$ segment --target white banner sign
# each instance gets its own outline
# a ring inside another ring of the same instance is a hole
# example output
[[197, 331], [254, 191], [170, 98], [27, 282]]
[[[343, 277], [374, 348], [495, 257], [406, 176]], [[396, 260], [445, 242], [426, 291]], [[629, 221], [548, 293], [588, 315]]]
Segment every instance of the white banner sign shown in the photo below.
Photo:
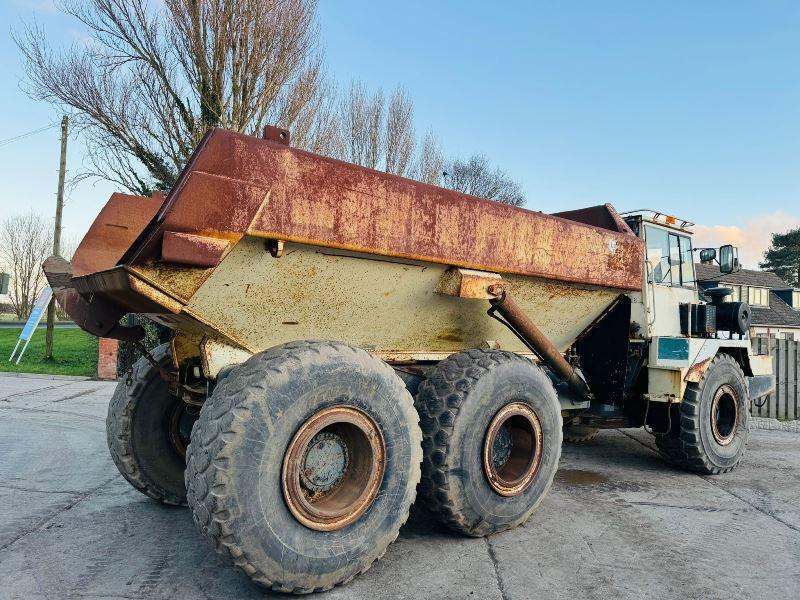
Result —
[[25, 342], [17, 357], [15, 364], [19, 364], [20, 360], [26, 349], [34, 332], [41, 320], [46, 310], [52, 296], [52, 288], [46, 287], [41, 292], [13, 350], [9, 362], [13, 360], [20, 343]]

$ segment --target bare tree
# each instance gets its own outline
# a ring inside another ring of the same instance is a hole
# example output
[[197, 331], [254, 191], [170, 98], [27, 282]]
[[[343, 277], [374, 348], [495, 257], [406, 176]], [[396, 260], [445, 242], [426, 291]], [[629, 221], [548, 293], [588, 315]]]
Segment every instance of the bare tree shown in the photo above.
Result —
[[391, 173], [402, 176], [407, 176], [412, 168], [414, 153], [416, 145], [413, 117], [413, 104], [406, 92], [401, 88], [397, 88], [389, 100], [385, 129], [385, 171]]
[[0, 258], [11, 276], [9, 295], [13, 309], [19, 319], [27, 319], [35, 303], [37, 296], [46, 283], [41, 266], [49, 251], [52, 241], [48, 219], [32, 212], [8, 218], [4, 221], [0, 230]]
[[446, 161], [439, 142], [435, 135], [429, 131], [424, 136], [421, 143], [418, 148], [417, 154], [411, 174], [412, 178], [425, 183], [441, 186], [444, 169]]
[[384, 130], [385, 101], [381, 89], [370, 95], [362, 82], [353, 81], [339, 100], [339, 136], [340, 146], [337, 153], [344, 160], [373, 169], [381, 168], [386, 140]]
[[522, 206], [525, 201], [520, 185], [515, 181], [504, 171], [498, 167], [492, 168], [489, 160], [485, 155], [477, 154], [466, 160], [458, 158], [452, 160], [445, 166], [443, 181], [444, 187], [475, 196], [514, 206]]
[[335, 157], [374, 169], [382, 169], [388, 172], [473, 195], [516, 206], [522, 206], [525, 200], [518, 183], [500, 168], [493, 167], [486, 156], [478, 154], [464, 160], [458, 158], [447, 160], [435, 135], [428, 131], [418, 144], [415, 135], [413, 104], [403, 88], [397, 88], [390, 98], [387, 106], [381, 89], [371, 95], [361, 82], [353, 82], [339, 100], [339, 142], [335, 149]]
[[30, 96], [76, 111], [73, 119], [85, 135], [90, 158], [89, 173], [116, 182], [135, 193], [148, 194], [154, 189], [168, 189], [207, 129], [218, 126], [255, 135], [266, 124], [277, 124], [292, 130], [294, 145], [320, 152], [329, 151], [335, 129], [333, 92], [324, 72], [315, 19], [318, 0], [61, 0], [59, 8], [84, 26], [90, 41], [61, 51], [48, 45], [43, 30], [34, 24], [14, 37], [25, 59]]
[[340, 95], [338, 111], [338, 143], [333, 156], [359, 165], [403, 176], [411, 176], [416, 146], [413, 118], [413, 104], [405, 91], [398, 87], [387, 102], [381, 89], [371, 94], [361, 82], [355, 81]]
[[60, 9], [84, 27], [90, 41], [64, 49], [51, 48], [42, 29], [35, 25], [14, 36], [25, 60], [31, 96], [74, 111], [73, 121], [86, 140], [90, 165], [86, 174], [111, 180], [133, 192], [147, 195], [156, 189], [169, 189], [204, 133], [216, 126], [257, 135], [265, 124], [276, 124], [291, 129], [295, 146], [341, 158], [351, 162], [513, 204], [523, 202], [518, 185], [499, 169], [492, 169], [483, 155], [451, 162], [443, 181], [444, 159], [437, 140], [428, 133], [418, 145], [414, 132], [413, 103], [400, 87], [386, 100], [381, 90], [371, 93], [358, 81], [339, 95], [324, 72], [316, 18], [317, 0], [60, 0]]

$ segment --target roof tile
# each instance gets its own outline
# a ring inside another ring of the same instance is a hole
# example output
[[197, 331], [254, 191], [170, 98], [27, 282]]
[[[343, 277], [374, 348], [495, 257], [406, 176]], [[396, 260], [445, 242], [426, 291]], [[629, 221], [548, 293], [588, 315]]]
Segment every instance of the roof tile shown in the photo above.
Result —
[[[746, 269], [730, 274], [721, 274], [717, 265], [695, 264], [698, 282], [720, 285], [748, 285], [758, 287], [766, 287], [771, 289], [787, 289], [792, 287], [775, 274], [770, 272]], [[795, 327], [800, 328], [800, 311], [794, 309], [785, 302], [774, 292], [770, 291], [769, 298], [769, 308], [765, 307], [751, 306], [752, 316], [752, 324], [756, 326]]]
[[752, 324], [762, 326], [796, 327], [800, 328], [800, 311], [794, 309], [786, 303], [779, 297], [774, 292], [770, 292], [769, 300], [770, 304], [769, 308], [751, 306], [752, 316]]
[[787, 289], [792, 287], [774, 273], [766, 271], [743, 269], [737, 272], [729, 274], [720, 273], [718, 266], [713, 264], [706, 264], [696, 263], [695, 266], [698, 281], [712, 281], [723, 282], [736, 285], [748, 285], [762, 287], [767, 287], [773, 289]]

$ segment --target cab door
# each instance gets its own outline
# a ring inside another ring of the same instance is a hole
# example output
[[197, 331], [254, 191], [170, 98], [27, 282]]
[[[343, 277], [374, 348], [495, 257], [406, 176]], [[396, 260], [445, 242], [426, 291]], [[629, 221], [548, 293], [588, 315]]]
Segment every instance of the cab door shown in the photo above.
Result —
[[690, 236], [649, 223], [644, 228], [647, 252], [646, 267], [646, 300], [648, 337], [663, 336], [681, 336], [679, 309], [679, 304], [696, 302], [695, 274]]

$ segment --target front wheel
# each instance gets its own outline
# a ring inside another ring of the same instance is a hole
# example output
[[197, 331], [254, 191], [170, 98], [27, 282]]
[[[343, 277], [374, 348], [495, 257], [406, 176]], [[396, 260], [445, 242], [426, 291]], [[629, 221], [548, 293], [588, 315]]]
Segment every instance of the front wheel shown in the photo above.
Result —
[[212, 540], [221, 555], [257, 583], [279, 591], [301, 593], [327, 590], [360, 574], [385, 552], [407, 518], [420, 477], [421, 435], [411, 396], [389, 365], [361, 350], [333, 342], [292, 342], [258, 354], [234, 369], [217, 387], [203, 407], [189, 445], [186, 478], [189, 503], [200, 532]]
[[665, 435], [657, 435], [655, 441], [661, 455], [677, 466], [702, 474], [717, 474], [730, 471], [738, 465], [744, 453], [749, 434], [749, 396], [745, 377], [738, 363], [730, 355], [718, 353], [699, 382], [688, 384], [682, 401], [677, 407], [670, 431]]

